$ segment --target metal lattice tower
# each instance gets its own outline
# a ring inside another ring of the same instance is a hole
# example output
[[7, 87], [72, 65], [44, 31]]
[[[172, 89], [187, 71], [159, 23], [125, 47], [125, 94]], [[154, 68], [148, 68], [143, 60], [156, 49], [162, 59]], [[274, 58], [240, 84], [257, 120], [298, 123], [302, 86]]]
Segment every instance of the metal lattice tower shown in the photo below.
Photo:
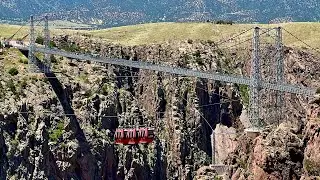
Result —
[[259, 96], [259, 92], [261, 88], [260, 58], [260, 29], [261, 28], [257, 27], [254, 29], [253, 46], [253, 58], [251, 68], [251, 73], [252, 83], [250, 87], [250, 116], [249, 116], [251, 124], [252, 124], [252, 128], [257, 129], [261, 128], [262, 124], [261, 122], [259, 110], [260, 106]]
[[[283, 54], [282, 35], [282, 31], [281, 27], [279, 27], [275, 30], [277, 31], [276, 36], [277, 40], [276, 44], [277, 50], [276, 63], [277, 61], [276, 76], [276, 83], [279, 84], [283, 84], [285, 80], [284, 73], [284, 63]], [[276, 107], [278, 111], [278, 123], [279, 125], [279, 121], [283, 120], [283, 114], [284, 96], [284, 92], [277, 91], [276, 98]]]
[[32, 72], [36, 72], [37, 70], [35, 66], [35, 55], [34, 57], [35, 49], [35, 34], [34, 21], [34, 17], [32, 16], [30, 16], [30, 40], [28, 56], [29, 71]]
[[[44, 42], [45, 48], [50, 48], [50, 34], [49, 27], [48, 16], [45, 16], [45, 20], [44, 33]], [[44, 61], [46, 66], [48, 67], [44, 67], [46, 68], [42, 70], [46, 73], [49, 73], [50, 72], [51, 66], [50, 55], [46, 53], [44, 57]]]

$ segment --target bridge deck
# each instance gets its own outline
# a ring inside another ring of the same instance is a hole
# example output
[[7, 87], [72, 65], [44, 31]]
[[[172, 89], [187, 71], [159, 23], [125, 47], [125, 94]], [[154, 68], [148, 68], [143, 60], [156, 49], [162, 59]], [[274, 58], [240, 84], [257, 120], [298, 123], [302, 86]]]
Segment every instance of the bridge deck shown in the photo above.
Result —
[[[124, 66], [137, 68], [157, 71], [186, 76], [202, 78], [225, 82], [240, 84], [251, 86], [253, 82], [250, 78], [245, 77], [228, 75], [217, 73], [212, 73], [184, 68], [177, 67], [173, 67], [168, 65], [153, 64], [149, 62], [139, 61], [135, 61], [122, 59], [110, 58], [106, 58], [92, 57], [91, 55], [79, 54], [64, 51], [56, 49], [48, 49], [40, 47], [35, 47], [35, 51], [47, 54], [52, 54], [81, 60], [85, 60], [102, 63]], [[314, 96], [316, 93], [316, 89], [304, 87], [295, 86], [287, 84], [274, 84], [262, 81], [261, 82], [260, 87], [274, 90], [309, 96]], [[10, 42], [10, 45], [19, 49], [24, 50], [29, 50], [28, 46], [21, 45], [14, 42]]]

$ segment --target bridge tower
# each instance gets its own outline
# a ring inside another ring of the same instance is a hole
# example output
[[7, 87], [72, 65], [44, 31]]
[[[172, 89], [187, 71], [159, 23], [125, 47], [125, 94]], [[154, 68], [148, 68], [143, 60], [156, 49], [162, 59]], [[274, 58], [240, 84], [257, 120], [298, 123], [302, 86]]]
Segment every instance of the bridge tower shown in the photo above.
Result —
[[30, 42], [29, 46], [28, 59], [29, 71], [32, 72], [37, 72], [37, 68], [35, 64], [36, 63], [35, 58], [35, 34], [34, 21], [34, 17], [32, 16], [30, 16]]
[[[50, 37], [49, 22], [47, 14], [45, 17], [44, 32], [44, 44], [45, 48], [50, 48]], [[51, 69], [51, 63], [50, 56], [49, 54], [45, 54], [44, 59], [44, 64], [47, 66], [43, 69], [44, 73], [49, 73]]]
[[259, 107], [260, 109], [260, 102], [259, 93], [261, 89], [261, 81], [260, 60], [260, 29], [261, 28], [257, 27], [254, 29], [253, 44], [253, 58], [251, 64], [251, 73], [252, 83], [250, 87], [250, 107], [249, 116], [250, 122], [252, 126], [252, 130], [258, 130], [263, 127], [262, 126], [262, 122], [260, 118]]

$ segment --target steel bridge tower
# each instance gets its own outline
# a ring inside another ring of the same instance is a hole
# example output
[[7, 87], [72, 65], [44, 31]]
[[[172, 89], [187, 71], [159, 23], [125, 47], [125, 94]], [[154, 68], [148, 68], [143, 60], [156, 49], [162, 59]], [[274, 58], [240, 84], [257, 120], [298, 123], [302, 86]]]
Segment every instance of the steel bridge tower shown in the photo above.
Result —
[[35, 64], [36, 60], [35, 62], [35, 34], [34, 21], [34, 17], [32, 16], [30, 16], [30, 42], [29, 46], [28, 59], [29, 71], [32, 72], [37, 72], [37, 68]]
[[[45, 18], [44, 33], [44, 44], [45, 48], [49, 49], [50, 47], [50, 37], [49, 24], [48, 17], [46, 14]], [[47, 66], [43, 69], [44, 73], [49, 73], [51, 69], [51, 64], [50, 55], [46, 53], [44, 57], [44, 64]]]
[[[30, 42], [28, 50], [29, 50], [28, 56], [29, 70], [30, 72], [37, 73], [41, 73], [39, 72], [45, 73], [49, 73], [51, 70], [51, 64], [50, 55], [46, 53], [45, 54], [44, 59], [44, 63], [42, 63], [46, 66], [37, 67], [37, 63], [35, 55], [36, 41], [35, 33], [34, 18], [32, 15], [30, 18]], [[43, 43], [45, 47], [45, 49], [50, 49], [50, 33], [49, 29], [48, 16], [45, 16], [44, 33], [44, 38]]]
[[251, 64], [251, 75], [252, 83], [250, 87], [250, 103], [249, 118], [253, 129], [257, 130], [261, 128], [262, 126], [262, 122], [260, 118], [259, 107], [260, 109], [260, 102], [259, 93], [261, 89], [261, 83], [260, 58], [260, 29], [261, 28], [257, 27], [254, 29], [253, 44], [253, 58]]
[[[250, 88], [250, 97], [249, 116], [250, 122], [252, 126], [252, 131], [260, 131], [263, 127], [263, 121], [260, 116], [260, 112], [261, 104], [260, 99], [261, 95], [260, 91], [262, 88], [261, 84], [262, 84], [261, 64], [260, 49], [260, 28], [256, 27], [254, 30], [253, 43], [253, 56], [251, 64], [251, 80], [252, 82]], [[276, 59], [275, 63], [276, 69], [276, 84], [283, 85], [285, 81], [284, 72], [283, 45], [282, 44], [282, 31], [281, 27], [277, 27], [279, 28], [275, 28], [276, 32]], [[273, 118], [277, 118], [278, 124], [283, 118], [284, 93], [284, 92], [280, 91], [276, 91], [276, 97], [275, 95], [276, 103], [276, 113], [279, 115]]]

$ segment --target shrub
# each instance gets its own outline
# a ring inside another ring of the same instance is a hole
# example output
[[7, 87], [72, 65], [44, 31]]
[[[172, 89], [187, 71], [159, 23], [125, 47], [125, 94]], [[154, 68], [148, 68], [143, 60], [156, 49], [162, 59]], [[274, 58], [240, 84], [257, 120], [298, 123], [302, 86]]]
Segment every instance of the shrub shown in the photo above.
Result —
[[21, 59], [20, 57], [19, 62], [24, 64], [28, 64], [28, 59], [22, 58]]
[[111, 84], [107, 83], [103, 85], [102, 90], [102, 94], [104, 95], [108, 95], [114, 92], [114, 88]]
[[18, 74], [19, 73], [17, 69], [16, 68], [12, 68], [7, 72], [12, 76], [14, 76]]
[[11, 141], [11, 145], [12, 145], [14, 149], [18, 146], [19, 143], [18, 140], [14, 139]]
[[60, 137], [61, 139], [61, 137], [63, 134], [64, 124], [63, 122], [59, 122], [57, 125], [56, 129], [51, 130], [49, 136], [50, 141], [55, 142], [57, 142]]
[[75, 44], [71, 43], [62, 43], [59, 48], [65, 50], [65, 51], [74, 52], [80, 51], [80, 47]]
[[208, 40], [207, 43], [210, 45], [214, 45], [216, 43], [212, 40]]
[[196, 63], [201, 66], [204, 66], [205, 65], [203, 59], [198, 57], [196, 59]]
[[43, 45], [44, 41], [44, 38], [41, 36], [39, 36], [37, 37], [35, 42], [38, 44], [39, 44]]
[[51, 40], [49, 46], [50, 48], [57, 47], [56, 43], [52, 41]]
[[90, 98], [92, 96], [93, 96], [94, 93], [93, 92], [91, 89], [89, 89], [85, 91], [85, 97]]
[[11, 92], [12, 91], [15, 95], [16, 93], [16, 88], [14, 83], [12, 79], [10, 79], [7, 83], [7, 85]]
[[240, 94], [244, 104], [247, 106], [249, 105], [249, 90], [247, 85], [239, 85]]
[[193, 52], [193, 56], [197, 57], [198, 58], [202, 57], [201, 56], [201, 54], [199, 50], [197, 50], [194, 54]]
[[231, 25], [234, 24], [233, 21], [221, 20], [217, 20], [219, 21], [215, 21], [215, 24], [227, 24]]
[[27, 85], [27, 79], [25, 78], [23, 78], [22, 82], [20, 84], [21, 89], [25, 89]]
[[319, 87], [316, 91], [317, 94], [320, 94], [320, 89]]
[[83, 74], [82, 73], [79, 77], [81, 81], [82, 80], [84, 83], [89, 84], [90, 82], [88, 76], [89, 75]]
[[51, 63], [57, 63], [57, 60], [54, 55], [50, 55], [50, 59]]
[[[37, 37], [35, 42], [38, 44], [44, 45], [44, 38], [41, 36], [39, 36]], [[57, 47], [54, 41], [50, 41], [49, 44], [49, 48]]]

